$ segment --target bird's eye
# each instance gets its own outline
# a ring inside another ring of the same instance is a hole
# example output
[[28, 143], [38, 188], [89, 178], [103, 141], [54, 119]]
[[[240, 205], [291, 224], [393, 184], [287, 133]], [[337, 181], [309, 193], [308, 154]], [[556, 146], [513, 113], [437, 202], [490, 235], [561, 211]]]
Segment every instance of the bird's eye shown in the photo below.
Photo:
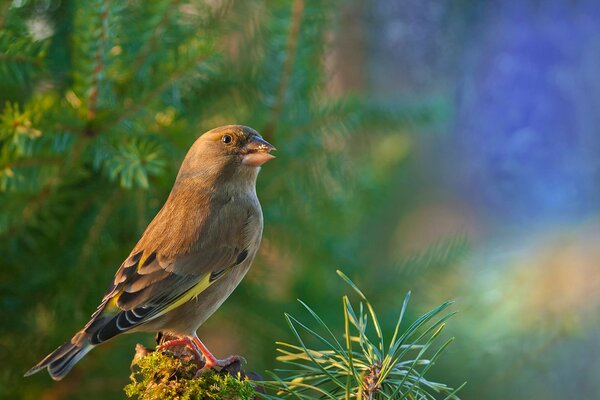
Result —
[[223, 135], [221, 139], [223, 143], [228, 144], [232, 142], [232, 137], [229, 135]]

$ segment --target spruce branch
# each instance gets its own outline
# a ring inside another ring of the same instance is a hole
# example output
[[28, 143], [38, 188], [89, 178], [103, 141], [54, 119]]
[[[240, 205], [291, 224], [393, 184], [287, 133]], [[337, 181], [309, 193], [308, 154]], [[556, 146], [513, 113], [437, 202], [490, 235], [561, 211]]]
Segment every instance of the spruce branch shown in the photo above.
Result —
[[122, 191], [119, 189], [115, 189], [112, 193], [104, 202], [98, 211], [93, 221], [81, 250], [75, 269], [77, 271], [85, 272], [85, 267], [94, 250], [102, 232], [112, 213], [119, 202], [119, 200], [122, 195]]
[[44, 58], [47, 52], [48, 42], [44, 41], [35, 41], [28, 35], [22, 35], [21, 34], [8, 30], [0, 30], [0, 78], [5, 81], [4, 85], [16, 85], [24, 87], [31, 83], [31, 78], [37, 73], [41, 72], [44, 67]]
[[470, 247], [470, 243], [466, 234], [458, 234], [435, 242], [419, 252], [412, 253], [398, 261], [393, 267], [397, 271], [404, 276], [422, 274], [428, 270], [441, 266], [447, 266], [455, 264], [462, 259], [469, 253]]
[[[102, 4], [102, 11], [99, 20], [99, 28], [98, 43], [95, 55], [95, 65], [93, 69], [91, 85], [88, 100], [88, 106], [87, 117], [88, 123], [96, 118], [98, 96], [101, 74], [104, 66], [103, 57], [106, 45], [107, 37], [109, 10], [109, 6], [110, 0], [104, 0]], [[96, 132], [90, 128], [85, 131], [88, 136], [95, 136]]]
[[192, 70], [202, 63], [206, 59], [206, 55], [201, 55], [181, 68], [175, 71], [160, 83], [147, 93], [138, 101], [133, 103], [126, 107], [122, 113], [105, 127], [106, 130], [109, 130], [128, 119], [147, 106], [156, 98], [159, 96], [172, 85], [178, 81], [186, 77], [190, 72]]
[[304, 9], [304, 0], [294, 0], [292, 7], [292, 16], [288, 38], [285, 53], [285, 58], [277, 91], [274, 105], [271, 111], [270, 118], [263, 130], [263, 135], [267, 140], [271, 140], [283, 107], [284, 102], [289, 80], [293, 69], [300, 32], [302, 17]]
[[151, 36], [144, 44], [142, 48], [138, 53], [130, 70], [130, 76], [125, 80], [131, 80], [131, 79], [145, 63], [148, 57], [156, 48], [159, 37], [163, 30], [167, 28], [171, 14], [177, 7], [179, 3], [179, 0], [169, 0], [165, 6], [160, 20], [152, 32]]

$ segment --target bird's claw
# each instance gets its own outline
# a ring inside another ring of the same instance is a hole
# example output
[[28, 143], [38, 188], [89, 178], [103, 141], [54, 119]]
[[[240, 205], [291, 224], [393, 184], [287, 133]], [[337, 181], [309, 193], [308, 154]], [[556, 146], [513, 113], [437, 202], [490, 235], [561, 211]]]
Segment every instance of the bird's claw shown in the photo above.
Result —
[[166, 341], [158, 346], [157, 345], [157, 350], [162, 351], [169, 349], [169, 348], [181, 346], [190, 349], [193, 354], [195, 359], [203, 363], [204, 359], [203, 354], [199, 351], [195, 344], [188, 337], [185, 337]]
[[199, 371], [199, 375], [207, 371], [216, 367], [222, 370], [228, 370], [233, 366], [237, 364], [237, 369], [241, 370], [241, 364], [246, 364], [247, 362], [245, 358], [239, 355], [233, 355], [223, 359], [219, 359], [207, 360], [206, 361], [203, 367]]

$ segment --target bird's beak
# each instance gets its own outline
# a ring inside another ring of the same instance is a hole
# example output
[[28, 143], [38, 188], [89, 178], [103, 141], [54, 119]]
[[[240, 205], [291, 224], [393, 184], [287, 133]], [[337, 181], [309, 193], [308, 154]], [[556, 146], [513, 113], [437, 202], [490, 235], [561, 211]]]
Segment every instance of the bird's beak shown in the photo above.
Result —
[[242, 164], [253, 167], [258, 167], [262, 165], [268, 161], [276, 157], [269, 153], [270, 151], [275, 150], [275, 147], [262, 138], [258, 136], [254, 136], [244, 148], [244, 154], [242, 160]]

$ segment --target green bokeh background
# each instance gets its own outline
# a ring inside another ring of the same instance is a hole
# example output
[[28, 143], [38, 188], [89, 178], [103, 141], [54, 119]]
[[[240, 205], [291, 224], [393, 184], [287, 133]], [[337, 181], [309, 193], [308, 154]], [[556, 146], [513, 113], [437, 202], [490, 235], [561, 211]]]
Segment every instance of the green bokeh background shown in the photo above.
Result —
[[[455, 387], [468, 380], [462, 398], [593, 398], [599, 386], [592, 377], [599, 369], [595, 341], [598, 284], [595, 207], [573, 219], [507, 228], [505, 222], [523, 206], [509, 201], [504, 209], [489, 208], [468, 183], [469, 172], [482, 170], [467, 163], [485, 152], [469, 147], [480, 132], [467, 136], [456, 133], [465, 112], [465, 101], [447, 87], [462, 65], [486, 48], [467, 45], [484, 23], [496, 26], [485, 6], [463, 1], [449, 1], [435, 20], [421, 19], [421, 6], [413, 1], [399, 2], [404, 23], [386, 30], [385, 7], [389, 2], [282, 0], [219, 1], [2, 1], [0, 16], [0, 294], [0, 399], [122, 399], [135, 343], [153, 345], [152, 335], [125, 335], [91, 352], [63, 381], [55, 383], [44, 372], [25, 380], [21, 374], [86, 324], [113, 275], [166, 198], [185, 152], [200, 134], [216, 126], [235, 123], [252, 126], [277, 147], [277, 159], [263, 167], [257, 187], [265, 218], [263, 243], [252, 270], [223, 307], [198, 332], [216, 355], [243, 354], [253, 372], [276, 368], [274, 342], [293, 340], [282, 314], [304, 315], [296, 299], [304, 300], [341, 331], [341, 295], [349, 290], [334, 274], [340, 268], [368, 294], [386, 328], [391, 330], [406, 291], [412, 290], [411, 318], [451, 298], [460, 313], [449, 322], [448, 332], [458, 338], [432, 372], [432, 378]], [[385, 45], [394, 39], [394, 32], [410, 32], [423, 41], [400, 40], [396, 54]], [[506, 184], [502, 174], [490, 177], [492, 184]], [[560, 385], [561, 379], [578, 384]]]

